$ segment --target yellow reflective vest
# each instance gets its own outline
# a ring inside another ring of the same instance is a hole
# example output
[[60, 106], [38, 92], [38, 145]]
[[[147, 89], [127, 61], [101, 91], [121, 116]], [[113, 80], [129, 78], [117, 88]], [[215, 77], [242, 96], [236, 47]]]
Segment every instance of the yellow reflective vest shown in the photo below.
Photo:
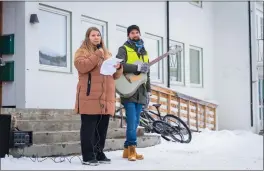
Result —
[[148, 63], [149, 59], [149, 57], [146, 53], [146, 55], [143, 55], [143, 59], [141, 55], [140, 58], [138, 57], [137, 52], [133, 49], [125, 45], [123, 46], [126, 48], [127, 56], [127, 61], [126, 63], [130, 64], [134, 64], [135, 62], [139, 60], [145, 63]]

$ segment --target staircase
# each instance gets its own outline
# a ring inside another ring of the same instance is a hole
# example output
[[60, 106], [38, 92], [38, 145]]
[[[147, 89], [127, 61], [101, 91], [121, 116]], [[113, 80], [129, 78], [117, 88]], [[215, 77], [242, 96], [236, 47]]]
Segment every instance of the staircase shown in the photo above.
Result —
[[[1, 111], [2, 114], [12, 114], [16, 116], [17, 120], [17, 126], [20, 130], [27, 131], [33, 131], [33, 145], [29, 147], [23, 149], [23, 156], [37, 156], [41, 157], [50, 156], [63, 156], [76, 154], [80, 154], [81, 150], [80, 145], [80, 132], [79, 134], [81, 123], [79, 115], [75, 115], [72, 110], [43, 109], [18, 109], [2, 108]], [[126, 128], [120, 128], [120, 120], [116, 118], [111, 118], [110, 120], [105, 148], [106, 151], [119, 150], [123, 149], [123, 144], [125, 140]], [[161, 143], [160, 136], [154, 135], [144, 135], [144, 129], [140, 126], [137, 131], [138, 139], [138, 148], [142, 148], [156, 145]], [[10, 153], [12, 155], [16, 155], [17, 151], [13, 149]]]

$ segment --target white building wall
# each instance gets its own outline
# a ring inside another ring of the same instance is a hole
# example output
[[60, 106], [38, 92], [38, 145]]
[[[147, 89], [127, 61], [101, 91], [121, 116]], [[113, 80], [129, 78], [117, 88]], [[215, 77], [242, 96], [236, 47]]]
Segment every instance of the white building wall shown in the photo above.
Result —
[[[249, 44], [248, 10], [248, 2], [214, 2], [214, 28], [215, 32], [214, 47], [215, 50], [214, 54], [215, 58], [215, 78], [216, 98], [220, 105], [218, 108], [218, 119], [219, 129], [238, 129], [251, 130], [250, 117], [250, 87]], [[256, 68], [253, 68], [253, 80], [255, 77]], [[253, 64], [255, 60], [256, 56], [253, 56]], [[253, 88], [257, 88], [254, 85]], [[256, 115], [255, 111], [254, 115]]]
[[[165, 38], [165, 2], [160, 2], [154, 3], [126, 2], [122, 3], [118, 2], [112, 2], [110, 3], [102, 2], [44, 2], [48, 5], [72, 12], [72, 54], [74, 57], [74, 53], [79, 46], [84, 37], [84, 33], [82, 32], [81, 15], [84, 15], [101, 20], [107, 21], [108, 31], [108, 40], [109, 47], [114, 56], [118, 48], [121, 44], [117, 44], [116, 31], [116, 24], [127, 26], [132, 24], [136, 24], [140, 26], [141, 32], [144, 36], [144, 32], [148, 32]], [[42, 33], [38, 32], [38, 24], [32, 25], [26, 22], [26, 66], [27, 70], [26, 77], [26, 108], [56, 108], [71, 109], [74, 107], [77, 78], [77, 73], [74, 67], [71, 73], [65, 73], [42, 71], [39, 70], [39, 59], [38, 57], [39, 43], [38, 39]], [[38, 2], [26, 2], [26, 21], [29, 21], [30, 13], [38, 13]], [[127, 6], [138, 6], [137, 13], [133, 10], [128, 10]], [[151, 13], [151, 15], [143, 15], [143, 12]], [[124, 40], [126, 40], [126, 34], [124, 34]], [[40, 23], [42, 22], [40, 17], [39, 19]], [[155, 23], [150, 21], [154, 19]], [[148, 6], [147, 10], [144, 6]], [[97, 10], [99, 6], [101, 10]], [[165, 43], [163, 47], [167, 47]]]
[[[214, 25], [212, 2], [203, 2], [202, 8], [200, 8], [187, 2], [170, 2], [170, 39], [176, 41], [184, 43], [184, 57], [185, 63], [184, 67], [185, 75], [184, 85], [180, 85], [176, 83], [171, 81], [171, 87], [179, 92], [202, 99], [207, 100], [215, 100], [214, 89], [214, 73], [212, 72], [214, 69], [214, 48], [213, 44], [214, 36], [213, 23]], [[202, 81], [203, 85], [199, 87], [190, 84], [190, 71], [189, 50], [190, 46], [196, 46], [202, 48], [203, 68], [203, 79]]]
[[[185, 47], [184, 51], [185, 55], [185, 86], [172, 85], [172, 88], [180, 92], [204, 99], [214, 99], [213, 76], [212, 70], [214, 62], [213, 57], [213, 31], [212, 3], [204, 3], [203, 8], [197, 7], [187, 2], [179, 3], [172, 2], [170, 5], [170, 34], [172, 40], [183, 42]], [[73, 2], [45, 2], [45, 4], [72, 12], [72, 56], [79, 46], [84, 37], [84, 33], [82, 32], [81, 15], [83, 15], [107, 22], [108, 32], [108, 45], [114, 56], [119, 46], [126, 40], [126, 33], [116, 32], [116, 25], [127, 26], [132, 24], [136, 24], [140, 26], [143, 39], [147, 42], [154, 43], [146, 38], [146, 32], [162, 38], [163, 43], [162, 48], [162, 52], [166, 51], [166, 2], [154, 2], [156, 3], [145, 2], [75, 2], [73, 7]], [[74, 67], [71, 73], [64, 73], [40, 71], [38, 63], [38, 51], [39, 45], [38, 38], [41, 34], [38, 30], [38, 24], [33, 25], [26, 23], [26, 46], [31, 48], [26, 50], [26, 64], [27, 68], [26, 87], [26, 107], [53, 108], [73, 108], [75, 99], [75, 90], [77, 79], [77, 73]], [[204, 74], [203, 87], [193, 87], [188, 83], [189, 75], [189, 63], [188, 58], [189, 52], [188, 45], [194, 45], [203, 48], [203, 57], [204, 61], [203, 70]], [[31, 13], [38, 13], [38, 2], [26, 2], [26, 16], [28, 21]], [[159, 83], [166, 86], [167, 79], [166, 66], [166, 59], [163, 60], [163, 82]], [[137, 6], [137, 12], [129, 10], [128, 6]], [[101, 10], [89, 7], [96, 7], [100, 6]], [[143, 12], [150, 13], [152, 15], [144, 15]], [[149, 48], [148, 51], [155, 51]], [[148, 6], [147, 10], [144, 6]], [[41, 24], [41, 17], [39, 19]]]
[[15, 2], [3, 1], [3, 34], [15, 34], [15, 50], [14, 55], [3, 55], [3, 59], [6, 61], [14, 61], [15, 67], [15, 73], [14, 77], [15, 81], [13, 82], [3, 82], [2, 106], [16, 106], [19, 108], [25, 108], [25, 2]]

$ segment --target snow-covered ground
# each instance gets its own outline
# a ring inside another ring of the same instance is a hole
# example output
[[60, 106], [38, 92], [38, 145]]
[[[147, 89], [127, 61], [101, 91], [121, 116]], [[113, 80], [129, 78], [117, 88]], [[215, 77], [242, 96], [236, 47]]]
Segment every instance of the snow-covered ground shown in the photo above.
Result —
[[[140, 170], [144, 169], [155, 170], [167, 169], [171, 170], [175, 170], [179, 169], [184, 170], [191, 169], [196, 170], [204, 169], [219, 170], [223, 169], [234, 170], [263, 170], [263, 136], [244, 131], [221, 131], [215, 132], [207, 130], [201, 133], [194, 133], [192, 142], [189, 144], [182, 144], [164, 141], [159, 145], [152, 147], [137, 150], [145, 155], [145, 159], [141, 161], [130, 162], [125, 159], [121, 158], [122, 151], [107, 152], [106, 155], [113, 160], [111, 165], [107, 164], [96, 166], [87, 166], [81, 165], [79, 158], [75, 157], [73, 158], [71, 163], [67, 160], [61, 163], [54, 163], [52, 160], [48, 159], [42, 162], [33, 162], [28, 158], [24, 158], [16, 159], [9, 156], [2, 160], [2, 170], [48, 170], [52, 169], [59, 170], [90, 170], [94, 169], [99, 170]], [[59, 158], [55, 160], [59, 161]]]

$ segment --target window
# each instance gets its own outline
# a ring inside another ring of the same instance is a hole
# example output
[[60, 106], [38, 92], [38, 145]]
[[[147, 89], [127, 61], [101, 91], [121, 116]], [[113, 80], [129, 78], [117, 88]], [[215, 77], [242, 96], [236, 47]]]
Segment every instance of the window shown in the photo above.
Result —
[[83, 41], [85, 38], [86, 33], [89, 28], [91, 27], [95, 27], [99, 29], [101, 33], [102, 39], [103, 39], [106, 46], [108, 47], [107, 30], [107, 22], [105, 21], [100, 20], [96, 19], [86, 16], [82, 15], [81, 18], [82, 32], [82, 36], [81, 40]]
[[257, 43], [257, 48], [258, 52], [257, 50], [258, 54], [258, 62], [260, 62], [263, 66], [263, 40], [259, 39]]
[[[150, 57], [150, 62], [159, 56], [162, 55], [163, 47], [162, 49], [163, 42], [163, 38], [159, 36], [154, 35], [149, 33], [146, 33], [143, 39], [144, 41], [145, 47], [148, 53], [149, 59]], [[163, 83], [163, 75], [164, 71], [163, 66], [163, 60], [160, 60], [160, 61], [154, 64], [150, 67], [150, 72], [151, 82], [154, 82]]]
[[263, 22], [263, 17], [259, 15], [261, 14], [257, 13], [256, 18], [256, 28], [257, 32], [256, 30], [257, 34], [257, 39], [263, 39], [263, 33], [264, 35], [263, 31], [264, 27]]
[[170, 46], [174, 46], [182, 48], [182, 51], [177, 53], [174, 55], [170, 55], [170, 66], [169, 64], [170, 70], [170, 75], [169, 77], [172, 84], [179, 84], [183, 85], [184, 83], [184, 59], [183, 54], [184, 50], [183, 43], [181, 43], [174, 41], [170, 40]]
[[257, 42], [258, 58], [258, 62], [263, 63], [263, 40], [264, 36], [263, 29], [264, 29], [262, 13], [258, 10], [257, 9], [256, 18], [256, 28]]
[[71, 43], [71, 13], [66, 11], [57, 9], [43, 5], [39, 5], [39, 12], [38, 16], [40, 21], [39, 26], [39, 43], [40, 41], [39, 50], [39, 62], [41, 70], [48, 70], [64, 72], [71, 72]]
[[257, 39], [263, 39], [264, 33], [263, 34], [264, 29], [263, 12], [261, 10], [257, 9], [256, 12], [256, 31]]
[[263, 31], [264, 29], [263, 21], [263, 17], [260, 17], [260, 39], [264, 39], [263, 37], [264, 35]]
[[203, 67], [202, 62], [203, 62], [202, 57], [202, 49], [197, 47], [191, 46], [189, 51], [190, 61], [190, 83], [193, 85], [202, 86], [203, 77], [203, 73], [202, 68]]
[[194, 5], [202, 8], [202, 1], [190, 1], [192, 2], [188, 2]]
[[119, 40], [116, 41], [118, 46], [121, 46], [127, 39], [127, 27], [119, 25], [116, 25], [116, 29], [118, 36], [117, 34], [117, 39]]
[[260, 106], [264, 105], [264, 80], [260, 79], [258, 81], [259, 95], [259, 105], [262, 105]]
[[114, 54], [117, 54], [118, 52], [118, 48], [124, 44], [127, 40], [127, 28], [125, 26], [117, 25], [116, 26], [116, 30], [115, 39], [116, 47], [117, 48], [113, 49], [117, 51], [114, 53], [114, 50], [113, 53]]

